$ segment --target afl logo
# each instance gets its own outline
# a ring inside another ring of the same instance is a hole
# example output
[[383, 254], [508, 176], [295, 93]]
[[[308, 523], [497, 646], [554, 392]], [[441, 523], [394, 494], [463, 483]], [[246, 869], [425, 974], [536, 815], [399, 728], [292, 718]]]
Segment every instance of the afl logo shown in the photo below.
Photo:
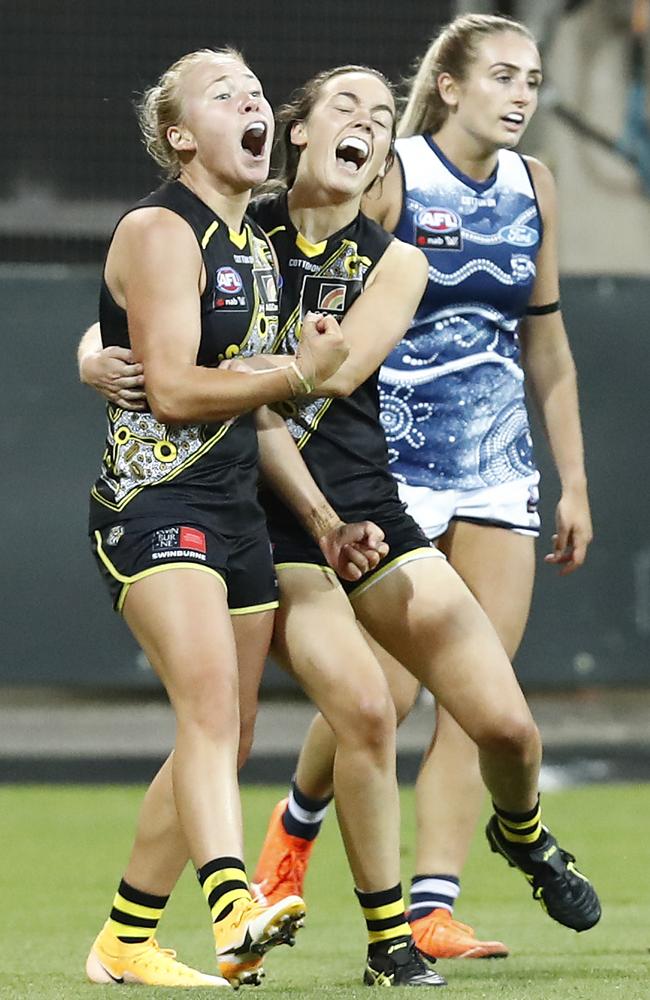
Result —
[[227, 265], [217, 270], [215, 279], [217, 288], [224, 294], [229, 295], [235, 295], [242, 290], [243, 285], [241, 277], [237, 271]]
[[415, 237], [414, 244], [424, 250], [435, 250], [439, 249], [462, 250], [462, 234], [460, 217], [454, 212], [446, 208], [434, 207], [419, 210], [414, 216]]
[[421, 228], [433, 233], [437, 233], [441, 234], [458, 231], [461, 225], [459, 217], [453, 212], [447, 209], [439, 208], [432, 208], [430, 209], [423, 209], [418, 212], [416, 218], [416, 224]]
[[503, 241], [515, 246], [522, 247], [528, 247], [534, 245], [538, 240], [538, 234], [536, 230], [526, 225], [510, 225], [499, 230], [499, 236]]

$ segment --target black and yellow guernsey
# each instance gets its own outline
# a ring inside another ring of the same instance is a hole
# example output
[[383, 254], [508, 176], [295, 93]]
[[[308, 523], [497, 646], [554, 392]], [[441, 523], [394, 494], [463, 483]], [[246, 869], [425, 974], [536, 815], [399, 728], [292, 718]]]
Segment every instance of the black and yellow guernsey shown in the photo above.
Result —
[[[380, 520], [402, 510], [395, 481], [389, 471], [386, 441], [379, 419], [378, 372], [374, 373], [348, 397], [306, 399], [278, 405], [313, 477], [323, 493], [342, 519], [351, 521], [369, 518]], [[331, 315], [341, 321], [363, 290], [369, 276], [394, 238], [361, 213], [348, 225], [318, 244], [311, 244], [296, 230], [289, 217], [285, 193], [261, 196], [251, 203], [250, 213], [269, 236], [278, 257], [282, 281], [280, 328], [273, 346], [274, 353], [296, 353], [303, 317], [309, 310]], [[297, 520], [266, 490], [262, 495], [272, 539], [275, 525], [298, 530]]]
[[[128, 412], [111, 404], [107, 406], [108, 430], [101, 472], [91, 491], [90, 530], [96, 530], [121, 519], [170, 517], [170, 521], [215, 519], [216, 530], [237, 536], [264, 525], [264, 515], [256, 499], [257, 469], [257, 438], [251, 413], [224, 422], [198, 425], [164, 425], [149, 412]], [[166, 208], [182, 217], [191, 226], [200, 247], [207, 278], [201, 301], [201, 335], [195, 364], [212, 368], [224, 359], [270, 351], [278, 335], [278, 295], [276, 275], [268, 242], [260, 228], [246, 217], [240, 234], [232, 231], [214, 212], [181, 182], [166, 183], [128, 211], [153, 205]], [[100, 319], [103, 345], [130, 346], [126, 311], [116, 304], [103, 278], [100, 295]]]

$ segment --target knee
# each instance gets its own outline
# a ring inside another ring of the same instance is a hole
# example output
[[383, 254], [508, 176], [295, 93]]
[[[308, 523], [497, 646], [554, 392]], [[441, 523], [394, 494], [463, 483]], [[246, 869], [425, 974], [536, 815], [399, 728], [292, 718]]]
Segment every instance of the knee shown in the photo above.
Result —
[[479, 742], [480, 749], [497, 752], [525, 763], [533, 762], [538, 758], [541, 748], [541, 741], [538, 728], [529, 712], [525, 711], [518, 713], [514, 712], [501, 718], [497, 724], [485, 732]]
[[234, 735], [237, 739], [239, 731], [238, 681], [236, 671], [223, 669], [215, 670], [208, 668], [202, 670], [195, 669], [182, 688], [173, 695], [172, 702], [178, 725], [183, 726], [190, 726], [213, 738]]
[[395, 742], [396, 722], [395, 707], [388, 691], [384, 693], [359, 693], [358, 697], [350, 701], [351, 710], [347, 713], [343, 734], [339, 737], [339, 742], [346, 742], [368, 749], [375, 755], [383, 755], [387, 749], [391, 752]]

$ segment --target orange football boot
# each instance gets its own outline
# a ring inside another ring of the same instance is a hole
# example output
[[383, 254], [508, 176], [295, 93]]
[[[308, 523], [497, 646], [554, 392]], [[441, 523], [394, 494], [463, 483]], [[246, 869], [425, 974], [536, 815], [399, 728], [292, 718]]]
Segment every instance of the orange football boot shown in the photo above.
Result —
[[443, 908], [437, 908], [420, 918], [410, 921], [411, 931], [417, 947], [425, 956], [433, 959], [464, 958], [506, 958], [510, 950], [500, 941], [481, 941], [476, 938], [474, 930], [469, 926], [454, 919], [449, 911]]
[[251, 892], [256, 900], [267, 905], [271, 905], [288, 896], [302, 897], [304, 880], [308, 863], [315, 841], [293, 836], [285, 831], [282, 819], [288, 800], [285, 798], [278, 803], [272, 811], [266, 835], [253, 877]]

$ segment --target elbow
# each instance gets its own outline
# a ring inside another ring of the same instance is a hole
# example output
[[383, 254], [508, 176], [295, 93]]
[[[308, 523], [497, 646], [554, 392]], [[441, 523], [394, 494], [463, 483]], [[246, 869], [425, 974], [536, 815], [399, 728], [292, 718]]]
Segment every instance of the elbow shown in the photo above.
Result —
[[183, 424], [190, 422], [188, 417], [183, 414], [177, 409], [172, 406], [153, 404], [150, 403], [150, 408], [153, 415], [158, 423], [166, 425]]
[[181, 424], [190, 422], [192, 418], [178, 393], [174, 392], [171, 388], [167, 390], [159, 387], [153, 389], [148, 385], [147, 398], [152, 414], [160, 424]]

